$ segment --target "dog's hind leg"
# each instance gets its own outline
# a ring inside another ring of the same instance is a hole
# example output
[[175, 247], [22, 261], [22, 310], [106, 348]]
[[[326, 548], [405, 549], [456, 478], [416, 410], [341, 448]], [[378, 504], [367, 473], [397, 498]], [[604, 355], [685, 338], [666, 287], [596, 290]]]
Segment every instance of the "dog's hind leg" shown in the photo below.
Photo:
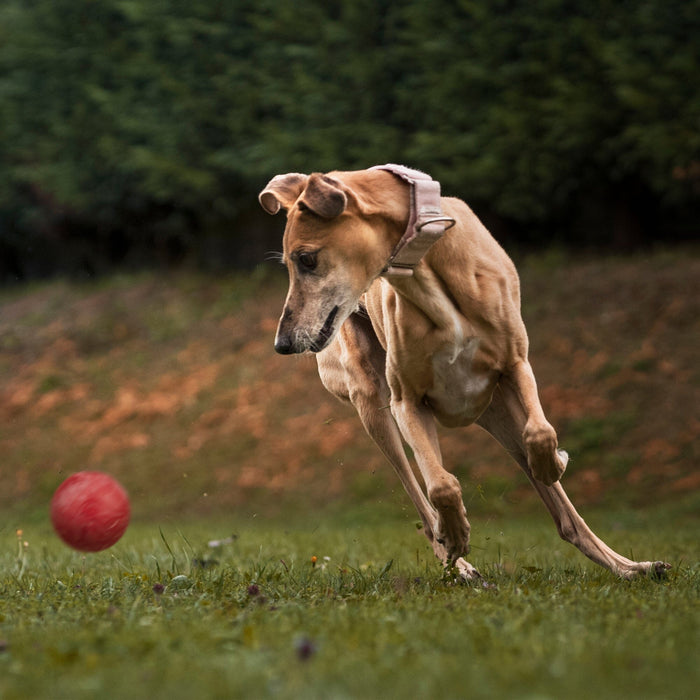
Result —
[[501, 387], [497, 386], [491, 403], [488, 408], [476, 422], [501, 443], [521, 467], [540, 496], [555, 522], [560, 537], [575, 546], [588, 558], [623, 578], [630, 579], [641, 573], [661, 575], [671, 566], [661, 561], [636, 562], [622, 556], [614, 551], [593, 533], [571, 503], [560, 483], [547, 486], [534, 477], [528, 461], [527, 449], [522, 436], [527, 418], [520, 405], [512, 400]]
[[317, 355], [319, 373], [326, 389], [340, 399], [351, 403], [356, 410], [365, 429], [392, 465], [420, 516], [424, 533], [431, 545], [435, 554], [445, 566], [454, 566], [463, 579], [479, 578], [478, 571], [461, 557], [451, 562], [444, 544], [437, 537], [438, 515], [423, 491], [407, 459], [400, 433], [389, 409], [390, 396], [384, 373], [385, 354], [367, 318], [354, 314], [347, 320], [336, 338], [328, 348]]

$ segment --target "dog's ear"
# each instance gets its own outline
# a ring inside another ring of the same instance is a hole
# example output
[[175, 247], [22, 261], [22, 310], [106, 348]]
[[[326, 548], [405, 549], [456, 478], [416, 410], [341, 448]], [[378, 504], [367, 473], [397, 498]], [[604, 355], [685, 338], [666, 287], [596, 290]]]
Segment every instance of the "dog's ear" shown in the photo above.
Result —
[[328, 219], [334, 218], [342, 214], [347, 205], [347, 197], [339, 181], [325, 175], [313, 174], [309, 178], [306, 188], [303, 194], [302, 202], [312, 211], [320, 217]]
[[273, 215], [279, 212], [280, 208], [288, 209], [296, 200], [303, 190], [308, 179], [307, 175], [296, 173], [289, 173], [276, 176], [269, 182], [265, 188], [259, 195], [259, 201], [263, 209], [268, 213]]

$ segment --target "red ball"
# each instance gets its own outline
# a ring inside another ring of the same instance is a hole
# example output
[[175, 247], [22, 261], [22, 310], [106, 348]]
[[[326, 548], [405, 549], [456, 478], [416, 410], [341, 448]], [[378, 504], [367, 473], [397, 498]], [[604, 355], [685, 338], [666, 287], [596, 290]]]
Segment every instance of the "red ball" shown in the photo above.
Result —
[[93, 471], [82, 471], [74, 474], [65, 480], [56, 491], [51, 502], [51, 521], [56, 532], [65, 543], [77, 550], [91, 552], [103, 550], [115, 544], [124, 533], [128, 525], [130, 516], [130, 505], [127, 493], [117, 481], [105, 473]]

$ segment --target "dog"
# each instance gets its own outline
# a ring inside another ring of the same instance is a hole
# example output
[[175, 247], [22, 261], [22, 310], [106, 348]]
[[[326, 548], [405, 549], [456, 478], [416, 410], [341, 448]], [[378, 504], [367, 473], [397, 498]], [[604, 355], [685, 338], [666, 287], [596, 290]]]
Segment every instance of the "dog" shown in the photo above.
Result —
[[[480, 579], [480, 573], [468, 561], [470, 529], [458, 479], [443, 467], [435, 421], [449, 428], [477, 423], [498, 441], [522, 468], [554, 520], [560, 537], [578, 548], [586, 557], [628, 580], [640, 574], [661, 575], [670, 565], [660, 561], [635, 562], [616, 553], [594, 534], [574, 508], [559, 481], [567, 465], [568, 454], [559, 448], [556, 432], [543, 413], [528, 355], [528, 336], [521, 316], [519, 278], [513, 262], [467, 205], [457, 198], [440, 197], [440, 185], [426, 174], [391, 163], [358, 171], [276, 175], [259, 195], [260, 204], [270, 215], [285, 209], [287, 221], [283, 237], [283, 259], [291, 280], [275, 338], [275, 351], [284, 354], [315, 352], [321, 381], [329, 392], [354, 406], [366, 430], [391, 463], [420, 516], [424, 532], [441, 564], [465, 580]], [[404, 442], [411, 448], [423, 484], [418, 481], [404, 450]]]

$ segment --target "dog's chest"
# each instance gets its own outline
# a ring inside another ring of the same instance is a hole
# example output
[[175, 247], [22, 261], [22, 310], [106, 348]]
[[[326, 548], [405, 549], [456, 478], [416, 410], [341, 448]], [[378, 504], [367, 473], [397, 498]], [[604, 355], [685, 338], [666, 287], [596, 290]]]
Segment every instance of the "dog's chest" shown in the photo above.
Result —
[[435, 353], [432, 358], [432, 384], [426, 394], [426, 399], [440, 422], [448, 426], [464, 425], [474, 422], [488, 405], [496, 382], [496, 373], [485, 368], [483, 363], [476, 361], [480, 340], [476, 337], [471, 337], [463, 340], [459, 345], [449, 344]]

